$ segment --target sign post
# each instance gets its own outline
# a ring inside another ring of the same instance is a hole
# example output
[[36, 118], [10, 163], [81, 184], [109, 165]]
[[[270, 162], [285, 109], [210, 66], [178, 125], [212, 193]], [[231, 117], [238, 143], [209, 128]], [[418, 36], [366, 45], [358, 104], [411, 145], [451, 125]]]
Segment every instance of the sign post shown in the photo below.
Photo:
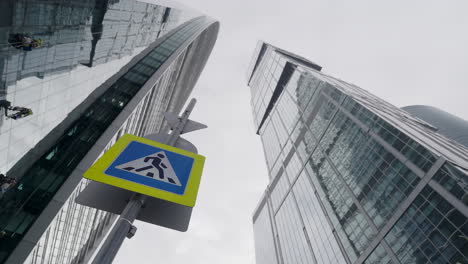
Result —
[[[206, 128], [206, 125], [190, 120], [189, 116], [195, 105], [196, 100], [192, 99], [180, 118], [174, 113], [165, 113], [164, 115], [172, 130], [171, 134], [153, 134], [141, 138], [130, 135], [124, 135], [85, 173], [83, 177], [93, 180], [77, 198], [76, 202], [85, 205], [115, 213], [120, 213], [120, 216], [94, 259], [92, 264], [105, 264], [112, 263], [125, 238], [130, 238], [134, 236], [137, 229], [133, 224], [135, 219], [157, 224], [181, 231], [185, 231], [188, 225], [197, 194], [204, 161], [204, 157], [196, 154], [196, 148], [189, 142], [180, 137], [181, 134], [200, 129]], [[128, 201], [124, 206], [123, 199]]]

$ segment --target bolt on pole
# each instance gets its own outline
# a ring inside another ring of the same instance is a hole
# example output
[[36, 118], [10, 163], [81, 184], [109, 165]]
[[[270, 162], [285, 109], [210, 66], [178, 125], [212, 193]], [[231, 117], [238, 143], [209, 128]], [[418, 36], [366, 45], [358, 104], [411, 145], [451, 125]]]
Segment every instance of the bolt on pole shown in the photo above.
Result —
[[[134, 193], [134, 194], [128, 203], [100, 249], [93, 261], [92, 264], [111, 264], [113, 261], [126, 237], [130, 238], [134, 236], [136, 228], [133, 223], [145, 202], [147, 196], [142, 194]], [[188, 118], [196, 103], [196, 99], [193, 98], [181, 116], [179, 124], [173, 129], [167, 142], [160, 142], [167, 145], [175, 146], [188, 120]]]

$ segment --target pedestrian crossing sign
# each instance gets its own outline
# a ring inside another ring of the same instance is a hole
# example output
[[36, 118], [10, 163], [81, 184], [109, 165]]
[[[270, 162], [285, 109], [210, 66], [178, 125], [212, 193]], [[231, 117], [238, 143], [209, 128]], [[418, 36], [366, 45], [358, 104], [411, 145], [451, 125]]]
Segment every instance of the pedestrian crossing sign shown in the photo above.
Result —
[[170, 146], [147, 139], [128, 134], [125, 134], [88, 169], [84, 174], [85, 178], [161, 199], [190, 207], [194, 206], [200, 182], [205, 157], [191, 152]]

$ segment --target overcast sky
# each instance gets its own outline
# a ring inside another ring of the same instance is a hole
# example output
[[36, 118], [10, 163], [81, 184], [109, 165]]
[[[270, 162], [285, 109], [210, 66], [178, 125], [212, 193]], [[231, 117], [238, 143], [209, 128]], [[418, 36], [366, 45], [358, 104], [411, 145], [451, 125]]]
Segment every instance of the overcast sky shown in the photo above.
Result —
[[167, 264], [255, 263], [251, 216], [267, 183], [267, 174], [260, 139], [255, 133], [251, 114], [249, 89], [246, 85], [245, 72], [256, 44], [260, 39], [307, 58], [321, 65], [326, 73], [357, 85], [400, 107], [413, 104], [423, 104], [435, 106], [468, 120], [468, 28], [468, 1], [395, 0], [391, 1], [357, 0], [304, 1], [296, 0], [281, 1], [273, 0], [235, 0], [231, 1], [211, 0], [180, 0], [185, 4], [218, 19], [221, 23], [221, 30], [213, 52], [193, 94], [199, 100], [192, 118], [207, 124], [210, 128], [190, 134], [186, 137], [198, 146], [200, 154], [205, 155], [207, 159], [197, 202], [188, 232], [182, 233], [137, 222], [138, 231], [135, 237], [125, 242], [114, 263]]

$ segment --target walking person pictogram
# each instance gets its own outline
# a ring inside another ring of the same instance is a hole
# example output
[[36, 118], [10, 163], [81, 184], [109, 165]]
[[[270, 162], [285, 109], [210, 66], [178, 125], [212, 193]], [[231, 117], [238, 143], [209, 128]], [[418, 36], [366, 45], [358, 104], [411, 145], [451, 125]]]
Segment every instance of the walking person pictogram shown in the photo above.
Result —
[[[117, 168], [151, 178], [180, 186], [180, 182], [173, 169], [167, 157], [166, 153], [161, 151], [135, 160], [117, 166]], [[156, 173], [159, 176], [155, 176]]]
[[[146, 157], [144, 160], [144, 162], [149, 162], [147, 161], [152, 160], [152, 166], [149, 166], [134, 170], [138, 172], [150, 169], [154, 168], [153, 167], [157, 169], [159, 173], [159, 177], [160, 179], [164, 179], [165, 178], [164, 173], [164, 169], [165, 169], [169, 168], [163, 163], [162, 164], [162, 159], [166, 157], [162, 154], [160, 153], [155, 156], [157, 157]], [[154, 175], [150, 176], [153, 177]]]

